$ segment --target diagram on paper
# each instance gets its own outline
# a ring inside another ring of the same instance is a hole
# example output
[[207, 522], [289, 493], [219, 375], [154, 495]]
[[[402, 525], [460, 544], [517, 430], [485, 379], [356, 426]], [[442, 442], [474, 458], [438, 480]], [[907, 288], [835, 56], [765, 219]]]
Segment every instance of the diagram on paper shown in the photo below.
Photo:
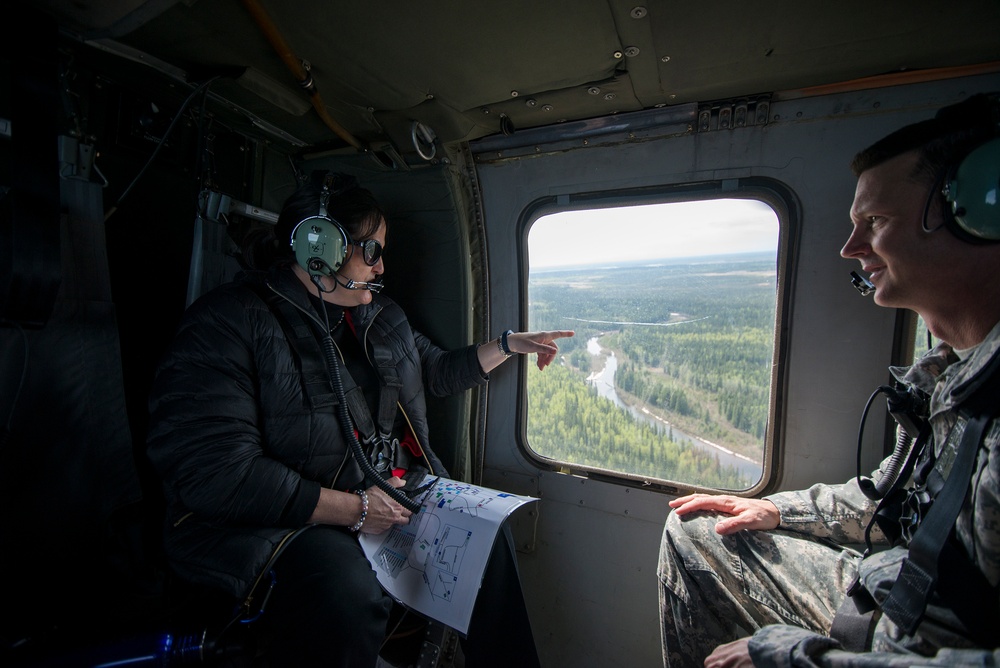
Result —
[[501, 520], [512, 510], [523, 503], [524, 499], [515, 495], [486, 489], [478, 486], [445, 479], [441, 479], [431, 490], [428, 498], [424, 500], [425, 507], [432, 507], [440, 511], [466, 513], [477, 517], [487, 510], [494, 511]]
[[450, 601], [458, 583], [464, 559], [472, 538], [471, 530], [448, 524], [442, 525], [440, 517], [422, 511], [410, 525], [394, 528], [390, 533], [397, 534], [389, 537], [376, 554], [376, 561], [390, 578], [397, 579], [406, 568], [414, 569], [423, 573], [423, 580], [431, 596], [437, 599]]
[[403, 603], [461, 632], [466, 632], [475, 600], [497, 534], [504, 519], [520, 506], [537, 499], [519, 496], [452, 480], [440, 478], [421, 500], [422, 507], [407, 526], [398, 526], [383, 534], [361, 536], [361, 543], [384, 588]]

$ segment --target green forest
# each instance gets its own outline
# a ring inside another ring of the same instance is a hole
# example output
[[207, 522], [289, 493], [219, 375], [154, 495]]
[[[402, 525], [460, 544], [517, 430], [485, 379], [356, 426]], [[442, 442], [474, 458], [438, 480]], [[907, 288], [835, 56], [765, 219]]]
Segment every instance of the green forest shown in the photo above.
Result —
[[[532, 273], [529, 282], [529, 330], [575, 329], [576, 337], [560, 340], [561, 362], [541, 372], [529, 364], [527, 437], [534, 452], [553, 459], [637, 475], [730, 490], [748, 489], [758, 480], [767, 422], [775, 317], [776, 276], [774, 254], [748, 254], [706, 258], [687, 258], [631, 266], [565, 269]], [[610, 351], [618, 364], [613, 382], [622, 408], [600, 394], [586, 379], [604, 368]], [[717, 449], [692, 444], [674, 430], [709, 441], [756, 463], [748, 468], [721, 463]], [[628, 406], [660, 418], [662, 427], [633, 416]], [[596, 337], [602, 354], [589, 353], [587, 342]]]

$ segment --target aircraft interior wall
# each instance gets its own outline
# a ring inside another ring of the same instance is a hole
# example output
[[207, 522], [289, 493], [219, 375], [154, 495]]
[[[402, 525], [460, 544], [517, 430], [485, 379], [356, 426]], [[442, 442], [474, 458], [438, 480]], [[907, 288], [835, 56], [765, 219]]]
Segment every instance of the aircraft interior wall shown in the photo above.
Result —
[[[860, 415], [870, 391], [887, 381], [887, 365], [897, 363], [897, 314], [861, 297], [849, 281], [853, 263], [838, 256], [850, 230], [848, 213], [856, 181], [848, 167], [854, 153], [897, 127], [929, 116], [939, 107], [966, 98], [971, 92], [997, 90], [1000, 80], [991, 76], [772, 101], [768, 123], [727, 130], [692, 131], [696, 108], [665, 113], [659, 126], [645, 114], [636, 131], [620, 116], [586, 139], [573, 135], [580, 127], [473, 142], [483, 193], [491, 275], [519, 276], [519, 281], [499, 286], [490, 303], [491, 321], [524, 328], [526, 271], [520, 254], [527, 227], [536, 213], [571, 208], [582, 200], [591, 204], [601, 193], [625, 201], [659, 191], [666, 196], [702, 196], [714, 189], [718, 196], [778, 194], [785, 199], [782, 227], [783, 258], [778, 297], [785, 296], [776, 346], [776, 423], [769, 429], [764, 480], [747, 494], [805, 487], [819, 481], [840, 482], [856, 474], [856, 450]], [[655, 573], [657, 552], [668, 500], [691, 489], [629, 481], [536, 458], [528, 465], [521, 421], [487, 420], [485, 484], [541, 498], [536, 514], [514, 517], [522, 569], [532, 614], [550, 621], [551, 639], [542, 642], [543, 659], [559, 665], [616, 665], [628, 639], [628, 657], [636, 665], [656, 665], [660, 653]], [[491, 383], [489, 413], [513, 403], [525, 415], [524, 360], [518, 373], [499, 374]], [[871, 413], [863, 439], [863, 466], [870, 471], [885, 454], [885, 417]], [[612, 229], [594, 244], [624, 243]], [[578, 594], [584, 582], [593, 595]]]
[[[199, 215], [200, 193], [208, 188], [276, 214], [298, 175], [318, 168], [351, 173], [381, 201], [390, 215], [385, 293], [402, 304], [415, 326], [444, 347], [456, 347], [527, 327], [525, 239], [531, 224], [539, 214], [607, 201], [735, 196], [763, 198], [782, 219], [773, 401], [762, 481], [744, 493], [756, 495], [854, 476], [859, 417], [866, 398], [857, 391], [885, 383], [887, 365], [905, 361], [901, 314], [877, 307], [850, 286], [852, 263], [840, 258], [855, 181], [848, 168], [852, 153], [892, 130], [977, 91], [1000, 90], [998, 74], [815, 95], [765, 98], [770, 111], [744, 127], [699, 129], [701, 107], [692, 104], [484, 137], [429, 164], [393, 169], [347, 149], [306, 156], [293, 166], [287, 153], [205, 116], [201, 127], [187, 119], [171, 130], [173, 115], [184, 101], [176, 89], [154, 99], [83, 65], [62, 98], [50, 60], [19, 71], [28, 54], [0, 53], [0, 91], [0, 115], [31, 128], [14, 138], [0, 136], [0, 452], [0, 519], [6, 528], [0, 571], [13, 575], [1, 631], [78, 646], [108, 631], [165, 627], [183, 615], [183, 594], [171, 588], [159, 550], [160, 491], [145, 460], [146, 403], [152, 375], [187, 304], [240, 269], [238, 238], [251, 223], [237, 216], [215, 221]], [[516, 359], [493, 373], [488, 388], [428, 402], [434, 447], [454, 476], [541, 500], [512, 519], [525, 590], [544, 665], [660, 665], [655, 571], [657, 550], [669, 499], [694, 488], [554, 463], [532, 454], [524, 432], [526, 359]], [[864, 466], [871, 468], [885, 454], [886, 416], [872, 414], [864, 436]], [[24, 143], [23, 138], [59, 149], [60, 162]], [[28, 76], [51, 77], [33, 100]], [[30, 117], [58, 97], [58, 112]], [[624, 242], [611, 230], [594, 245]]]

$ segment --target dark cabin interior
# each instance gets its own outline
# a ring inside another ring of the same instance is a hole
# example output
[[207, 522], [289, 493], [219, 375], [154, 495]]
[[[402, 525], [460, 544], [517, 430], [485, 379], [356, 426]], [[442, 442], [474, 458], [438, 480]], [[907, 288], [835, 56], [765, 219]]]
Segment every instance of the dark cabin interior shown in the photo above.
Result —
[[[159, 491], [143, 459], [146, 399], [154, 367], [187, 303], [197, 197], [206, 186], [275, 211], [294, 182], [293, 161], [327, 164], [362, 175], [402, 222], [399, 243], [417, 255], [475, 207], [463, 198], [476, 189], [446, 159], [472, 139], [676, 104], [696, 103], [716, 123], [724, 101], [803, 95], [875, 76], [902, 81], [956, 71], [996, 71], [1000, 57], [998, 3], [838, 3], [837, 10], [746, 7], [713, 15], [707, 39], [702, 7], [656, 2], [645, 8], [614, 0], [528, 2], [465, 9], [413, 8], [411, 3], [327, 7], [328, 2], [272, 3], [273, 21], [311, 67], [333, 123], [317, 114], [247, 10], [257, 4], [226, 1], [80, 3], [48, 0], [12, 8], [0, 31], [0, 237], [0, 486], [4, 535], [0, 566], [9, 583], [0, 634], [0, 662], [97, 647], [112, 639], [199, 627], [182, 591], [172, 585], [159, 554]], [[444, 319], [433, 319], [419, 295], [435, 277], [412, 275], [405, 257], [396, 266], [396, 300], [413, 305], [414, 323], [446, 345], [466, 343], [466, 304], [483, 296], [457, 292]], [[450, 469], [474, 480], [479, 463], [455, 417], [468, 414], [470, 403], [438, 403], [434, 418], [450, 444], [444, 451]], [[442, 156], [427, 162], [413, 133], [415, 120], [433, 129]], [[225, 251], [229, 265], [210, 268], [221, 280], [239, 264], [235, 252]], [[235, 247], [234, 228], [211, 232], [218, 244]], [[203, 85], [218, 80], [210, 97]]]

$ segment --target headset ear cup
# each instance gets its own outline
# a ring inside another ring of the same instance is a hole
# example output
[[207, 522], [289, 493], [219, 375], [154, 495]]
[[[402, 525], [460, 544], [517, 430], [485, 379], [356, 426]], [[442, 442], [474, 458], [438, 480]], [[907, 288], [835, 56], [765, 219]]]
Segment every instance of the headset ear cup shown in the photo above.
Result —
[[996, 137], [979, 146], [966, 156], [946, 181], [943, 192], [950, 209], [949, 223], [959, 237], [976, 242], [1000, 241], [1000, 137]]
[[296, 262], [311, 275], [323, 275], [330, 276], [341, 267], [346, 258], [348, 242], [346, 232], [335, 220], [324, 216], [312, 216], [297, 223], [291, 234], [290, 245], [295, 255]]

